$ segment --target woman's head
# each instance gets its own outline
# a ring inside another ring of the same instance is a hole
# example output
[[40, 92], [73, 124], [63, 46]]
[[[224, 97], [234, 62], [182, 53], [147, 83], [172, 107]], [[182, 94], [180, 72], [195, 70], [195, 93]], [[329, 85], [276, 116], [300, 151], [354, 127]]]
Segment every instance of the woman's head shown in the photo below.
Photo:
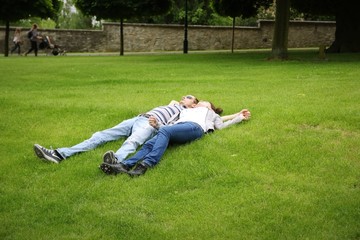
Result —
[[216, 113], [220, 115], [223, 111], [224, 110], [220, 108], [216, 108], [211, 102], [205, 101], [199, 101], [199, 103], [195, 106], [198, 107], [205, 107], [212, 110]]
[[32, 27], [32, 29], [37, 29], [38, 27], [36, 23], [34, 23]]

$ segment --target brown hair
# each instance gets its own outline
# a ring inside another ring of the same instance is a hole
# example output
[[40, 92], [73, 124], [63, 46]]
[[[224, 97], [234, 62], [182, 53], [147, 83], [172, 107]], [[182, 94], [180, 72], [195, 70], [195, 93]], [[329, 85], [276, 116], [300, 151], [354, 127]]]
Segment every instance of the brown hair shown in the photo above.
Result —
[[214, 106], [215, 105], [211, 102], [209, 102], [211, 106], [211, 107], [215, 113], [219, 114], [220, 115], [223, 111], [223, 109], [219, 107], [218, 108]]
[[195, 96], [194, 102], [195, 104], [199, 103], [199, 101]]

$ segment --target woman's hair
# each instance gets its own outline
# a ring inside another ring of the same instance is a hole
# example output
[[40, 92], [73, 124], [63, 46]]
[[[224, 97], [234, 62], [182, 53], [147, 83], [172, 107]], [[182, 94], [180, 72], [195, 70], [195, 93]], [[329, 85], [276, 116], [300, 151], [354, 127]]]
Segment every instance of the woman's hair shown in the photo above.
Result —
[[195, 104], [199, 103], [199, 101], [195, 96], [194, 101]]
[[219, 107], [217, 109], [212, 102], [209, 102], [211, 106], [211, 107], [215, 113], [216, 113], [220, 115], [223, 111], [223, 109]]
[[32, 27], [32, 29], [37, 29], [38, 27], [36, 23], [34, 23]]

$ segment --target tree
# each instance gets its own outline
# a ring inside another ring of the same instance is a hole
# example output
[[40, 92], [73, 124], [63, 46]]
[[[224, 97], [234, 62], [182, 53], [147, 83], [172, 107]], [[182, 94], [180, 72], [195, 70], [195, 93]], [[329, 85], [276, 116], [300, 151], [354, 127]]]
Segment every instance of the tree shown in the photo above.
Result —
[[292, 7], [304, 13], [309, 13], [315, 15], [326, 15], [335, 16], [336, 22], [336, 26], [335, 39], [331, 46], [325, 51], [330, 53], [353, 52], [360, 52], [360, 16], [358, 13], [358, 0], [349, 0], [345, 1], [341, 0], [291, 0], [292, 4]]
[[92, 28], [92, 21], [91, 17], [87, 16], [84, 16], [81, 12], [77, 11], [76, 10], [72, 0], [66, 0], [60, 12], [58, 17], [57, 28], [66, 29], [83, 29]]
[[288, 55], [287, 53], [288, 39], [289, 20], [290, 14], [290, 0], [276, 0], [276, 5], [275, 24], [273, 36], [272, 49], [272, 57], [276, 59], [287, 59]]
[[212, 17], [213, 11], [210, 4], [211, 0], [177, 0], [173, 2], [171, 8], [164, 14], [157, 16], [139, 16], [135, 18], [130, 19], [130, 21], [135, 22], [141, 22], [167, 24], [183, 24], [185, 17], [185, 2], [187, 5], [187, 10], [188, 20], [189, 24], [205, 25], [209, 23], [209, 22]]
[[213, 6], [215, 10], [219, 15], [232, 17], [233, 21], [232, 44], [232, 51], [233, 53], [234, 43], [235, 20], [236, 17], [240, 17], [241, 16], [244, 18], [248, 18], [256, 15], [257, 11], [260, 6], [269, 6], [272, 1], [273, 0], [214, 0], [213, 2]]
[[49, 18], [55, 17], [61, 6], [61, 1], [57, 0], [34, 0], [30, 1], [18, 0], [0, 0], [0, 20], [4, 21], [6, 25], [5, 38], [5, 57], [8, 57], [9, 48], [8, 44], [9, 40], [9, 36], [10, 22], [15, 21], [22, 19], [28, 18], [31, 16], [36, 16], [44, 18], [51, 17]]
[[164, 13], [168, 11], [171, 5], [171, 0], [115, 0], [117, 1], [109, 0], [75, 0], [75, 6], [79, 9], [86, 15], [95, 16], [99, 19], [105, 19], [120, 20], [120, 55], [124, 55], [124, 46], [123, 25], [124, 19], [125, 19], [137, 16], [147, 16], [156, 15]]

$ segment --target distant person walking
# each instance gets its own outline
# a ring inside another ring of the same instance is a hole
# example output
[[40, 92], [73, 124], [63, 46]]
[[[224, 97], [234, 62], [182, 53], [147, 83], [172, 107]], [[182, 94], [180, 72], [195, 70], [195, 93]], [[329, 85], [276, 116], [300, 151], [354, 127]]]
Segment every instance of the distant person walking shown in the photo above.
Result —
[[16, 28], [15, 33], [14, 31], [14, 36], [13, 40], [14, 46], [11, 50], [11, 55], [16, 49], [18, 53], [18, 55], [20, 55], [21, 49], [20, 45], [22, 44], [21, 34], [21, 30], [20, 28]]
[[38, 50], [38, 45], [37, 41], [40, 39], [42, 39], [42, 37], [40, 37], [37, 28], [38, 30], [38, 28], [37, 24], [33, 24], [32, 28], [31, 29], [27, 34], [28, 38], [30, 39], [31, 47], [24, 55], [25, 56], [30, 53], [30, 52], [34, 50], [35, 56], [37, 56]]

